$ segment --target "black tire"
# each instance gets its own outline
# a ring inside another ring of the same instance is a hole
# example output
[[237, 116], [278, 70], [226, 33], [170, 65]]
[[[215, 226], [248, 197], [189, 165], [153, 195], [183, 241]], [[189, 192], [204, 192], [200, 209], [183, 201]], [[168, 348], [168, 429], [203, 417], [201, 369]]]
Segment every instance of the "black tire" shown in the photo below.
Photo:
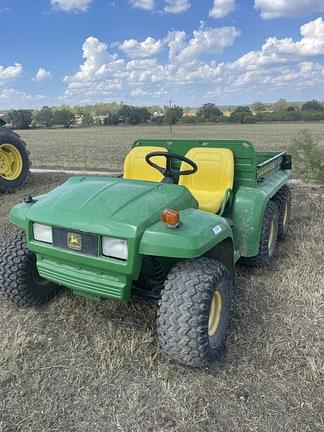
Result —
[[278, 236], [278, 240], [283, 241], [286, 237], [289, 223], [290, 219], [291, 207], [291, 191], [288, 185], [284, 185], [274, 196], [272, 199], [277, 205], [279, 210], [279, 217]]
[[0, 294], [15, 304], [20, 307], [27, 307], [45, 304], [57, 295], [61, 288], [55, 284], [40, 277], [37, 272], [35, 255], [28, 250], [26, 246], [26, 242], [24, 233], [19, 232], [7, 240], [0, 250]]
[[[0, 192], [11, 193], [25, 185], [27, 181], [31, 164], [28, 151], [25, 143], [18, 135], [7, 128], [0, 128], [0, 146], [4, 144], [9, 144], [16, 148], [21, 156], [22, 162], [22, 168], [20, 173], [18, 177], [13, 180], [9, 180], [4, 177], [4, 175], [1, 175], [1, 166], [0, 169]], [[1, 157], [0, 162], [1, 164]]]
[[242, 259], [242, 263], [249, 266], [261, 266], [268, 265], [271, 263], [273, 256], [275, 252], [278, 235], [279, 223], [279, 211], [278, 207], [276, 203], [270, 200], [267, 205], [264, 214], [263, 223], [260, 240], [258, 254], [253, 257], [245, 257]]
[[[230, 323], [231, 314], [234, 302], [234, 285], [230, 274], [223, 264], [213, 259], [204, 257], [178, 263], [171, 269], [166, 280], [159, 304], [157, 323], [157, 332], [160, 343], [165, 352], [172, 358], [186, 365], [200, 368], [209, 366], [214, 361], [223, 355]], [[217, 325], [212, 328], [209, 319], [212, 310], [213, 300], [215, 296], [220, 296], [221, 307], [217, 319]]]

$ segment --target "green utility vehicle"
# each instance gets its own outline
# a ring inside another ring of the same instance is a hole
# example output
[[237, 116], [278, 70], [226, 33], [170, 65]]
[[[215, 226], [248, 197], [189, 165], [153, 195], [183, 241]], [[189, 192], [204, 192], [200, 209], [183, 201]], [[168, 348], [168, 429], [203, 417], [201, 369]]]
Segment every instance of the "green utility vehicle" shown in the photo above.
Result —
[[71, 178], [48, 194], [36, 197], [28, 196], [11, 210], [10, 221], [22, 230], [9, 239], [0, 252], [0, 292], [19, 306], [34, 306], [50, 301], [64, 286], [79, 295], [99, 299], [129, 300], [133, 296], [140, 296], [158, 303], [157, 331], [160, 344], [169, 356], [187, 365], [205, 367], [221, 355], [225, 346], [234, 299], [235, 265], [239, 259], [250, 265], [268, 265], [274, 254], [277, 240], [285, 238], [290, 212], [290, 192], [287, 183], [291, 167], [291, 156], [283, 152], [256, 152], [252, 144], [243, 140], [137, 140], [125, 160], [123, 177], [80, 176]]
[[29, 172], [30, 164], [29, 155], [24, 141], [22, 141], [18, 134], [5, 127], [6, 122], [0, 118], [0, 192], [8, 193], [13, 192], [21, 187], [26, 183]]

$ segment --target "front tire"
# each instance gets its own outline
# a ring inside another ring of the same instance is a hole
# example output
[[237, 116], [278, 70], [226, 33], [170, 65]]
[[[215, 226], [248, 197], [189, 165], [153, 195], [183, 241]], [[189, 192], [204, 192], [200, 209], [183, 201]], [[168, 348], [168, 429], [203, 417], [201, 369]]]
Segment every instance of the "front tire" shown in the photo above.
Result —
[[199, 258], [192, 260], [184, 261], [177, 264], [172, 268], [166, 280], [160, 301], [157, 322], [157, 331], [160, 343], [165, 352], [172, 358], [186, 365], [202, 368], [208, 366], [223, 355], [230, 323], [231, 313], [234, 301], [234, 288], [232, 279], [230, 274], [223, 264], [211, 258]]
[[36, 263], [36, 258], [34, 254], [27, 249], [25, 237], [24, 233], [18, 233], [10, 237], [0, 250], [0, 294], [15, 304], [20, 307], [28, 307], [45, 304], [57, 295], [61, 288], [55, 284], [40, 277], [37, 270]]

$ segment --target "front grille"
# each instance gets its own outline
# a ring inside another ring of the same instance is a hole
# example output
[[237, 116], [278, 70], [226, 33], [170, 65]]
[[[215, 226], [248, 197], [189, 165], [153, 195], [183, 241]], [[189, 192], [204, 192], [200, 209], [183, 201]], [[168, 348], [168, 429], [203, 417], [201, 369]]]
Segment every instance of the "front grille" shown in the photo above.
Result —
[[98, 256], [98, 235], [94, 234], [85, 233], [77, 231], [72, 231], [65, 229], [53, 227], [53, 246], [63, 249], [91, 256]]
[[102, 298], [109, 298], [119, 300], [128, 300], [130, 296], [130, 285], [126, 276], [118, 274], [118, 275], [109, 274], [105, 272], [97, 272], [83, 269], [75, 265], [62, 263], [43, 256], [37, 256], [37, 268], [40, 276], [46, 279], [71, 289], [79, 294], [92, 295]]

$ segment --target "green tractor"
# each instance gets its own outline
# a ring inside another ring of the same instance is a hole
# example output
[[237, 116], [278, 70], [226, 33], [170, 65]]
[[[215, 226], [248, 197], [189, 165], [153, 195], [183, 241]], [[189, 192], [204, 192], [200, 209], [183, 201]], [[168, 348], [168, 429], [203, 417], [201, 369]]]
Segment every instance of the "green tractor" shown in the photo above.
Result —
[[274, 256], [277, 240], [283, 240], [287, 231], [291, 201], [290, 190], [286, 184], [290, 174], [291, 158], [286, 152], [256, 152], [252, 144], [243, 140], [137, 140], [125, 160], [123, 177], [78, 176], [70, 178], [62, 185], [42, 196], [25, 196], [23, 201], [11, 210], [10, 221], [22, 230], [9, 239], [0, 251], [0, 292], [19, 306], [33, 306], [49, 302], [64, 286], [78, 295], [98, 299], [130, 300], [134, 295], [157, 303], [157, 333], [161, 346], [170, 357], [186, 365], [205, 367], [221, 356], [224, 350], [234, 303], [235, 264], [240, 259], [249, 265], [268, 265]]
[[26, 183], [29, 173], [31, 163], [29, 159], [29, 154], [26, 148], [25, 142], [14, 132], [5, 126], [6, 122], [0, 118], [0, 193], [10, 193], [22, 187]]

